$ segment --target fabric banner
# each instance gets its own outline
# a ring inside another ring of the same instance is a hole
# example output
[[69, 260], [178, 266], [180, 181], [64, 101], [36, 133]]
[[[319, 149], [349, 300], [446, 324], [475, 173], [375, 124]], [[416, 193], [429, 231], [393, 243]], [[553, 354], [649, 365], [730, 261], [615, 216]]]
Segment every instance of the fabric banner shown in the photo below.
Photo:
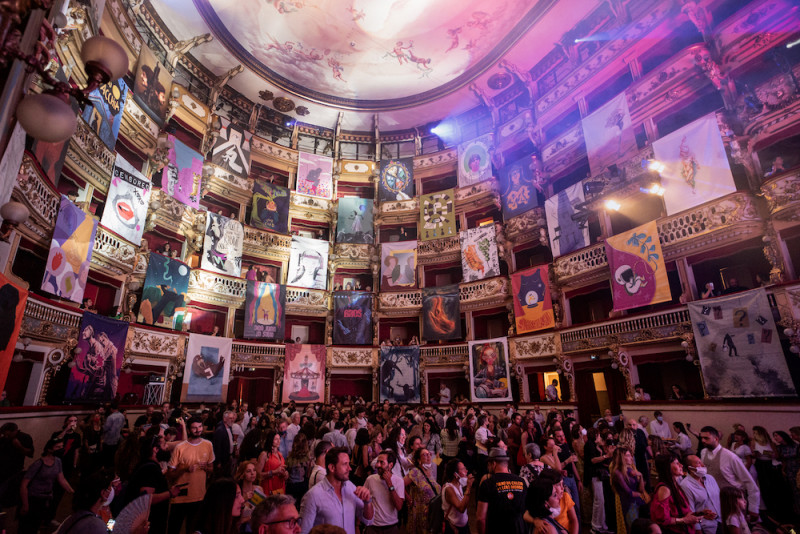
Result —
[[70, 142], [70, 139], [60, 142], [50, 143], [29, 138], [31, 141], [30, 149], [36, 160], [40, 165], [43, 173], [54, 185], [58, 185]]
[[90, 104], [83, 110], [83, 118], [90, 128], [97, 133], [100, 138], [109, 149], [113, 151], [115, 147], [128, 92], [128, 87], [122, 78], [98, 87], [89, 93], [88, 97]]
[[0, 323], [0, 391], [4, 390], [7, 377], [21, 327], [29, 291], [19, 287], [7, 279], [4, 275], [0, 272], [0, 315], [3, 319]]
[[307, 403], [323, 401], [325, 396], [326, 355], [327, 351], [325, 345], [287, 344], [285, 350], [284, 378], [282, 392], [282, 402], [287, 403], [293, 401], [297, 403]]
[[402, 242], [381, 243], [381, 290], [400, 290], [417, 287], [416, 264], [417, 241], [400, 241]]
[[181, 398], [181, 402], [225, 402], [229, 380], [232, 345], [233, 338], [211, 336], [191, 333], [188, 340]]
[[481, 227], [468, 229], [460, 232], [460, 239], [463, 277], [463, 282], [470, 282], [500, 275], [500, 270], [497, 251], [495, 229], [493, 224]]
[[65, 401], [98, 402], [105, 402], [113, 400], [117, 393], [119, 374], [125, 358], [125, 348], [129, 326], [128, 321], [119, 321], [89, 312], [84, 312], [81, 322], [80, 331], [76, 352], [75, 366], [70, 371], [65, 397]]
[[299, 151], [299, 156], [297, 182], [297, 192], [306, 195], [327, 199], [331, 199], [333, 190], [332, 180], [333, 160], [328, 157]]
[[609, 166], [626, 160], [634, 156], [638, 149], [632, 125], [626, 96], [623, 92], [589, 115], [582, 119], [583, 134], [592, 175], [598, 175], [606, 171]]
[[62, 195], [58, 214], [41, 289], [49, 293], [78, 303], [82, 301], [88, 275], [98, 221], [71, 202], [66, 196]]
[[671, 293], [656, 223], [652, 221], [638, 227], [607, 239], [604, 243], [611, 273], [613, 308], [616, 312], [671, 300]]
[[420, 240], [425, 241], [447, 237], [456, 235], [455, 190], [450, 189], [434, 193], [421, 195], [419, 202], [420, 208], [419, 231]]
[[263, 183], [256, 181], [254, 185], [250, 225], [256, 227], [284, 234], [288, 233], [288, 221], [290, 202], [290, 189], [269, 183]]
[[373, 338], [372, 331], [372, 293], [357, 291], [341, 291], [334, 293], [334, 311], [333, 342], [337, 345], [372, 345]]
[[544, 264], [513, 273], [511, 277], [514, 305], [516, 333], [521, 334], [554, 327], [554, 316], [549, 285], [548, 265]]
[[165, 120], [172, 83], [172, 77], [167, 68], [160, 64], [153, 52], [146, 46], [142, 46], [139, 55], [133, 89], [134, 100], [154, 119], [161, 125]]
[[715, 115], [712, 113], [684, 127], [653, 142], [654, 157], [666, 167], [661, 173], [661, 183], [665, 190], [664, 201], [668, 215], [675, 214], [736, 191], [735, 185]]
[[287, 285], [312, 289], [320, 289], [325, 290], [327, 286], [327, 274], [329, 247], [329, 242], [297, 236], [293, 236], [288, 270]]
[[491, 152], [493, 141], [493, 134], [487, 134], [461, 144], [458, 148], [458, 181], [459, 187], [465, 187], [488, 179], [492, 177], [492, 171]]
[[152, 187], [150, 181], [121, 156], [117, 154], [110, 185], [105, 206], [100, 224], [137, 246], [141, 243]]
[[420, 388], [419, 367], [420, 355], [418, 346], [383, 346], [380, 353], [380, 382], [379, 386], [381, 403], [386, 400], [391, 402], [406, 403], [420, 403]]
[[706, 390], [710, 397], [769, 397], [792, 396], [796, 393], [783, 351], [765, 289], [757, 289], [712, 299], [690, 302], [688, 306]]
[[285, 323], [286, 289], [283, 285], [247, 280], [246, 295], [244, 333], [244, 338], [252, 338], [278, 340], [283, 340], [285, 336]]
[[250, 170], [251, 142], [252, 134], [242, 128], [231, 123], [228, 119], [220, 117], [221, 129], [212, 150], [211, 159], [212, 163], [235, 175], [245, 178], [249, 176]]
[[[7, 147], [5, 152], [0, 160], [0, 206], [4, 205], [10, 200], [13, 189], [16, 185], [25, 149], [26, 133], [22, 126], [17, 122], [10, 136]], [[4, 219], [0, 215], [0, 223]]]
[[500, 173], [501, 191], [502, 189], [501, 202], [504, 221], [529, 211], [540, 204], [536, 188], [533, 183], [533, 173], [531, 167], [531, 157], [525, 157], [504, 167]]
[[469, 341], [470, 386], [471, 398], [472, 402], [512, 402], [512, 395], [510, 385], [510, 380], [508, 348], [506, 336], [482, 341]]
[[174, 320], [177, 311], [182, 308], [189, 300], [187, 295], [190, 275], [190, 269], [188, 265], [178, 260], [168, 258], [154, 252], [150, 252], [149, 259], [138, 317], [139, 323], [177, 329]]
[[359, 198], [346, 197], [338, 199], [338, 210], [336, 243], [349, 243], [370, 244], [374, 243], [373, 213], [373, 200]]
[[[160, 187], [170, 196], [182, 203], [196, 209], [200, 207], [200, 198], [203, 162], [203, 155], [193, 150], [170, 134], [168, 138], [173, 144], [168, 153], [168, 163], [160, 172]], [[157, 186], [158, 182], [154, 180]]]
[[580, 182], [563, 190], [546, 200], [545, 207], [548, 230], [551, 246], [552, 254], [554, 258], [574, 251], [589, 245], [590, 238], [588, 227], [581, 228], [580, 222], [573, 220], [573, 216], [578, 210], [577, 205], [583, 203], [586, 199]]
[[239, 278], [241, 273], [244, 232], [243, 225], [239, 221], [220, 215], [207, 211], [206, 228], [203, 246], [203, 252], [201, 264], [202, 269]]
[[461, 331], [460, 308], [460, 289], [458, 284], [430, 288], [423, 288], [422, 296], [423, 339], [429, 341], [459, 339], [462, 337]]
[[413, 157], [395, 159], [381, 160], [380, 169], [380, 177], [378, 191], [380, 202], [397, 201], [409, 200], [415, 196], [415, 184], [413, 178]]

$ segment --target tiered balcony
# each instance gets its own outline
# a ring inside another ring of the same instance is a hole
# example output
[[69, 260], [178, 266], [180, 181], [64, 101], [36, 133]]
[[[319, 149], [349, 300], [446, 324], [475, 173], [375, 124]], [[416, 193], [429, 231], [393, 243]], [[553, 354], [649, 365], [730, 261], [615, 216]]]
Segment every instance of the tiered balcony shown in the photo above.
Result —
[[330, 293], [324, 290], [299, 288], [295, 287], [286, 287], [287, 297], [286, 295], [287, 313], [298, 315], [327, 316], [329, 307]]
[[585, 155], [586, 150], [583, 135], [582, 123], [578, 122], [576, 124], [548, 143], [542, 149], [542, 160], [547, 166], [549, 172], [554, 175], [568, 168], [570, 164], [578, 160]]
[[462, 344], [442, 345], [424, 345], [420, 346], [420, 358], [426, 367], [439, 366], [458, 364], [468, 365], [469, 351], [469, 347], [467, 343]]
[[499, 185], [496, 178], [492, 178], [466, 187], [455, 189], [455, 209], [458, 214], [492, 206], [500, 207], [499, 194]]
[[796, 221], [800, 220], [800, 169], [795, 169], [771, 178], [764, 182], [761, 187], [761, 190], [768, 203], [770, 214], [774, 219], [788, 221]]
[[505, 235], [507, 240], [516, 246], [525, 243], [538, 240], [543, 246], [549, 246], [549, 239], [547, 235], [547, 229], [545, 215], [545, 211], [543, 207], [537, 207], [527, 212], [512, 218], [505, 222]]
[[126, 2], [122, 0], [107, 0], [101, 23], [102, 34], [115, 40], [125, 49], [129, 59], [129, 65], [134, 66], [136, 65], [143, 43], [141, 37], [136, 29], [133, 21], [129, 16], [126, 6]]
[[250, 342], [242, 340], [235, 340], [232, 346], [232, 363], [235, 365], [245, 365], [255, 367], [275, 367], [281, 364], [285, 355], [285, 345], [277, 343], [268, 343]]
[[238, 308], [244, 305], [246, 289], [246, 280], [215, 273], [198, 269], [191, 269], [188, 290], [188, 295], [190, 300], [221, 306]]
[[207, 180], [206, 185], [209, 191], [221, 197], [246, 206], [251, 202], [253, 193], [253, 184], [254, 180], [251, 178], [244, 178], [235, 175], [227, 171], [216, 165], [210, 164], [214, 170], [214, 174]]
[[[459, 284], [461, 312], [466, 311], [489, 308], [504, 305], [506, 299], [510, 294], [511, 283], [507, 277], [499, 276], [494, 278]], [[378, 295], [379, 309], [384, 315], [399, 316], [418, 313], [422, 306], [422, 289], [413, 289], [408, 291], [398, 292], [382, 292]]]
[[567, 285], [574, 281], [582, 285], [590, 285], [608, 277], [608, 261], [606, 255], [604, 243], [598, 243], [554, 259], [553, 266], [555, 276], [560, 284]]
[[128, 337], [126, 345], [126, 356], [135, 357], [141, 357], [153, 359], [164, 359], [176, 361], [183, 356], [186, 342], [187, 334], [153, 327], [131, 324], [128, 333]]
[[253, 163], [257, 162], [273, 168], [282, 170], [286, 172], [296, 172], [299, 158], [298, 151], [276, 144], [255, 135], [251, 139], [251, 159]]
[[376, 251], [373, 245], [363, 244], [337, 243], [334, 247], [334, 253], [337, 269], [370, 269], [372, 254]]
[[459, 236], [453, 236], [444, 238], [427, 241], [419, 241], [417, 251], [417, 261], [419, 265], [442, 264], [456, 261], [460, 261], [461, 254], [460, 241]]
[[[139, 150], [143, 153], [147, 154], [151, 153], [155, 150], [160, 129], [158, 125], [136, 103], [130, 92], [126, 101], [121, 122], [119, 136], [123, 137]], [[109, 2], [110, 7], [113, 2]], [[131, 64], [135, 64], [135, 59]]]
[[274, 260], [282, 262], [288, 262], [291, 248], [291, 236], [277, 234], [256, 228], [248, 225], [244, 225], [244, 231], [243, 254], [249, 257], [254, 257]]
[[416, 289], [400, 292], [393, 292], [383, 291], [378, 294], [378, 308], [384, 315], [391, 316], [413, 315], [419, 312], [422, 306], [422, 290]]
[[99, 270], [99, 271], [112, 276], [122, 276], [132, 273], [136, 264], [136, 259], [137, 247], [102, 227], [98, 225], [93, 247], [91, 262], [92, 268]]
[[458, 159], [457, 148], [450, 149], [441, 151], [431, 154], [415, 157], [413, 170], [415, 178], [423, 179], [429, 177], [443, 175], [456, 172]]
[[31, 293], [27, 300], [20, 333], [20, 339], [26, 337], [45, 342], [66, 343], [70, 338], [76, 341], [83, 311], [47, 299]]
[[552, 358], [557, 352], [557, 335], [554, 333], [534, 335], [526, 335], [509, 339], [509, 352], [517, 361], [541, 358]]
[[208, 107], [184, 87], [174, 82], [173, 89], [177, 88], [180, 94], [174, 116], [181, 122], [196, 132], [202, 135], [206, 132], [210, 110]]
[[109, 149], [96, 133], [89, 126], [82, 118], [77, 117], [77, 130], [70, 140], [65, 161], [65, 168], [69, 169], [83, 180], [92, 185], [96, 190], [104, 195], [108, 192], [116, 158], [115, 152]]
[[292, 220], [300, 219], [301, 220], [321, 223], [330, 224], [332, 219], [331, 212], [332, 201], [328, 200], [304, 195], [291, 191], [290, 216]]
[[416, 222], [419, 217], [419, 201], [417, 197], [412, 199], [403, 201], [396, 201], [384, 202], [380, 204], [379, 222], [381, 224], [407, 224]]
[[43, 175], [30, 155], [25, 152], [12, 194], [12, 199], [22, 203], [28, 208], [30, 215], [26, 222], [19, 226], [18, 230], [27, 238], [45, 248], [49, 248], [50, 243], [61, 200], [61, 196]]
[[724, 71], [730, 71], [764, 55], [765, 48], [773, 46], [785, 36], [795, 31], [797, 27], [796, 4], [790, 0], [762, 0], [748, 3], [745, 7], [726, 19], [714, 32], [717, 39], [721, 59], [720, 63]]
[[[793, 67], [793, 73], [784, 72], [767, 80], [754, 88], [753, 91], [758, 101], [763, 104], [760, 110], [748, 108], [741, 112], [742, 119], [745, 123], [743, 138], [747, 139], [747, 147], [754, 147], [759, 148], [765, 143], [771, 143], [771, 139], [784, 137], [790, 135], [796, 125], [796, 118], [800, 110], [800, 94], [792, 76], [796, 79], [800, 76], [800, 63]], [[734, 155], [738, 158], [747, 158], [743, 139]]]

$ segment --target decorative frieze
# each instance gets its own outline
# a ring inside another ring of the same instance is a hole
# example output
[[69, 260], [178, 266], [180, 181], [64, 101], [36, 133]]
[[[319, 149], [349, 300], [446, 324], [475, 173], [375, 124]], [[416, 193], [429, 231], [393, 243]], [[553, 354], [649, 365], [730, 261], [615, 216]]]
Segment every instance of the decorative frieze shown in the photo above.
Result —
[[509, 350], [513, 358], [520, 360], [547, 357], [551, 357], [556, 354], [556, 334], [550, 333], [548, 334], [509, 338]]
[[246, 288], [246, 280], [227, 276], [198, 269], [192, 269], [190, 275], [188, 293], [191, 300], [229, 307], [241, 307], [244, 303]]
[[29, 209], [30, 217], [18, 228], [24, 235], [33, 241], [48, 248], [59, 209], [61, 196], [41, 173], [38, 167], [26, 152], [23, 156], [22, 164], [18, 174], [16, 184], [12, 192], [12, 199], [22, 203]]
[[273, 233], [253, 227], [248, 225], [244, 225], [244, 235], [243, 254], [246, 256], [264, 258], [284, 262], [288, 262], [291, 248], [291, 236]]
[[461, 251], [459, 235], [437, 239], [418, 242], [417, 255], [417, 261], [419, 265], [440, 264], [449, 262], [460, 261]]
[[[424, 345], [420, 347], [420, 354], [421, 364], [424, 363], [425, 367], [462, 364], [461, 365], [468, 366], [468, 361], [469, 349], [468, 344], [441, 345]], [[469, 369], [466, 366], [465, 372]]]
[[136, 262], [136, 246], [121, 238], [99, 225], [98, 225], [93, 247], [91, 262], [92, 267], [113, 276], [116, 275], [124, 275], [132, 273]]
[[376, 350], [371, 347], [358, 348], [350, 347], [345, 348], [331, 347], [328, 350], [328, 363], [329, 367], [371, 367], [377, 364]]
[[795, 170], [771, 178], [763, 183], [761, 187], [762, 194], [767, 201], [770, 213], [775, 219], [789, 221], [796, 221], [800, 220], [800, 171]]
[[128, 330], [128, 336], [126, 346], [126, 355], [165, 359], [178, 359], [183, 353], [186, 335], [178, 333], [161, 330], [153, 330], [133, 325]]

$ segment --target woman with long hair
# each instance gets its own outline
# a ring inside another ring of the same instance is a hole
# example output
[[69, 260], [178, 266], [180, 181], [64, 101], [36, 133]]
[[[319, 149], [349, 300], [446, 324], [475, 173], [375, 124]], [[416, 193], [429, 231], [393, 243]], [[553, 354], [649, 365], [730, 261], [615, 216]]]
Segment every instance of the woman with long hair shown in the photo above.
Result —
[[677, 436], [674, 447], [676, 452], [680, 455], [683, 456], [690, 454], [692, 448], [692, 444], [685, 427], [683, 423], [677, 421], [673, 423], [673, 428]]
[[728, 486], [720, 489], [720, 497], [721, 519], [726, 534], [750, 534], [750, 529], [747, 520], [748, 503], [743, 490], [732, 486]]
[[406, 438], [406, 432], [400, 425], [396, 425], [391, 431], [384, 441], [384, 449], [394, 450], [397, 460], [393, 469], [393, 473], [403, 478], [411, 466], [411, 462], [407, 459], [405, 446]]
[[541, 457], [541, 461], [555, 471], [561, 472], [562, 466], [558, 456], [560, 449], [556, 444], [554, 438], [550, 437], [545, 440], [545, 453]]
[[385, 436], [382, 425], [375, 425], [370, 433], [370, 441], [368, 447], [371, 460], [375, 458], [380, 453], [383, 448], [382, 444], [383, 444]]
[[792, 496], [792, 507], [796, 515], [800, 513], [800, 492], [798, 492], [797, 477], [800, 470], [800, 458], [798, 457], [799, 447], [797, 442], [793, 440], [789, 434], [783, 431], [774, 431], [773, 438], [776, 447], [778, 458], [781, 462], [783, 466], [783, 472], [785, 480], [790, 488], [790, 492]]
[[300, 502], [302, 498], [308, 489], [308, 478], [312, 464], [306, 435], [302, 433], [298, 433], [293, 442], [292, 448], [286, 461], [286, 467], [288, 472], [288, 476], [286, 486], [286, 492]]
[[256, 460], [262, 451], [263, 440], [265, 439], [265, 433], [257, 426], [245, 435], [245, 436], [241, 443], [239, 450], [239, 460], [243, 462], [250, 460]]
[[611, 485], [616, 497], [617, 519], [617, 532], [623, 534], [630, 529], [632, 524], [639, 516], [639, 508], [646, 503], [646, 494], [643, 475], [636, 469], [634, 457], [630, 449], [623, 447], [617, 447], [614, 452], [610, 466]]
[[372, 459], [370, 452], [370, 436], [369, 431], [365, 428], [361, 428], [356, 432], [355, 443], [352, 455], [351, 463], [354, 467], [351, 473], [351, 480], [357, 486], [362, 486], [369, 474], [371, 474], [370, 464]]
[[443, 478], [444, 484], [443, 489], [442, 506], [445, 519], [445, 534], [469, 534], [468, 508], [471, 489], [474, 485], [474, 476], [468, 473], [464, 463], [457, 459], [451, 459], [445, 466]]
[[457, 424], [457, 416], [451, 415], [445, 422], [445, 427], [440, 433], [440, 442], [442, 446], [442, 450], [441, 454], [442, 464], [446, 465], [458, 455], [458, 447], [461, 440], [462, 439]]
[[528, 417], [523, 420], [522, 424], [521, 441], [520, 439], [521, 446], [517, 458], [517, 465], [523, 465], [525, 462], [525, 448], [530, 443], [534, 443], [538, 444], [540, 440], [540, 432], [537, 424], [532, 417]]
[[262, 473], [262, 486], [266, 494], [281, 493], [285, 493], [286, 480], [288, 473], [285, 467], [285, 460], [280, 452], [280, 435], [274, 430], [270, 430], [266, 435], [264, 449], [259, 456], [257, 462], [259, 472]]
[[754, 463], [757, 475], [757, 480], [761, 493], [761, 497], [769, 512], [775, 517], [783, 517], [785, 507], [788, 502], [781, 494], [783, 489], [781, 484], [782, 480], [781, 465], [777, 458], [778, 454], [767, 430], [762, 426], [754, 426], [751, 446], [755, 459]]
[[[647, 439], [651, 450], [653, 459], [658, 456], [665, 454], [669, 455], [671, 452], [663, 440], [663, 439], [656, 435], [650, 434]], [[655, 467], [654, 460], [651, 460], [650, 480], [655, 484], [658, 480], [658, 473]]]
[[260, 484], [260, 476], [256, 461], [248, 460], [239, 464], [234, 478], [239, 485], [243, 498], [247, 501], [251, 499], [257, 491], [264, 493], [264, 491]]
[[670, 453], [662, 454], [655, 456], [655, 466], [659, 482], [655, 489], [655, 494], [650, 504], [651, 519], [660, 526], [663, 532], [686, 534], [694, 529], [694, 525], [699, 522], [700, 518], [692, 513], [688, 500], [678, 483], [679, 478], [684, 475], [683, 468], [678, 456]]
[[405, 529], [408, 534], [425, 534], [428, 530], [427, 522], [428, 512], [428, 506], [431, 500], [441, 492], [441, 488], [434, 475], [431, 452], [421, 446], [412, 453], [412, 466], [404, 478], [405, 488], [406, 486], [405, 502], [408, 507], [408, 522]]
[[428, 418], [422, 422], [421, 441], [421, 446], [426, 449], [429, 450], [434, 457], [439, 457], [442, 451], [442, 445], [439, 434], [439, 430], [435, 422], [432, 418]]
[[221, 478], [210, 484], [201, 505], [199, 513], [193, 524], [197, 527], [193, 534], [234, 534], [237, 530], [237, 525], [241, 519], [244, 502], [240, 488], [232, 478]]

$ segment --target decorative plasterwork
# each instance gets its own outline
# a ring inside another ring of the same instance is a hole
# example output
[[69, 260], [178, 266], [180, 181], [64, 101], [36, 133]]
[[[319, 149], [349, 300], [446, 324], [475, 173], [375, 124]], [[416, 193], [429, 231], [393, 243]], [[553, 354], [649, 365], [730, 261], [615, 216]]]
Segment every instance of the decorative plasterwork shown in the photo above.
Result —
[[500, 152], [513, 147], [513, 146], [526, 140], [533, 142], [535, 135], [535, 122], [533, 118], [532, 110], [526, 109], [497, 128], [496, 144], [495, 151]]
[[101, 29], [103, 34], [112, 38], [117, 36], [121, 39], [114, 39], [118, 42], [125, 48], [129, 59], [129, 63], [131, 70], [135, 69], [136, 62], [139, 56], [142, 45], [142, 40], [128, 15], [127, 10], [122, 0], [107, 0], [101, 23]]
[[284, 262], [288, 262], [291, 248], [291, 237], [258, 229], [248, 225], [244, 225], [244, 234], [243, 255], [251, 257], [256, 257]]
[[454, 236], [438, 239], [418, 242], [417, 257], [418, 265], [441, 264], [449, 262], [460, 261], [461, 253], [460, 240], [458, 236]]
[[549, 173], [558, 173], [580, 158], [580, 155], [585, 153], [585, 146], [583, 138], [583, 132], [581, 124], [578, 122], [572, 127], [550, 142], [545, 145], [542, 149], [542, 159], [545, 164]]
[[209, 120], [210, 111], [208, 107], [184, 87], [174, 82], [173, 89], [177, 88], [180, 94], [178, 100], [178, 105], [174, 116], [187, 125], [201, 136], [205, 134]]
[[328, 350], [328, 367], [371, 367], [377, 364], [377, 349], [373, 349], [372, 347], [358, 348], [349, 347], [345, 348], [330, 347]]
[[378, 298], [379, 306], [379, 310], [388, 314], [390, 312], [404, 312], [401, 314], [395, 313], [395, 315], [405, 315], [410, 311], [420, 311], [422, 304], [422, 290], [411, 290], [403, 292], [390, 292], [384, 291], [379, 293]]
[[608, 263], [605, 251], [605, 247], [604, 243], [597, 243], [572, 253], [556, 258], [553, 263], [553, 268], [556, 278], [560, 284], [564, 284], [574, 277], [580, 276], [580, 281], [582, 285], [587, 285], [596, 281], [590, 275], [599, 273], [599, 280], [608, 277]]
[[323, 290], [286, 287], [286, 294], [287, 313], [301, 315], [327, 316], [329, 308], [329, 293]]
[[251, 202], [253, 193], [253, 184], [254, 180], [250, 178], [243, 178], [233, 174], [216, 165], [208, 163], [214, 170], [214, 174], [205, 184], [212, 193], [246, 206]]
[[520, 360], [539, 358], [556, 355], [556, 334], [550, 333], [548, 334], [511, 338], [509, 340], [509, 350], [513, 358]]
[[246, 280], [227, 276], [197, 269], [192, 269], [190, 275], [188, 293], [190, 299], [211, 304], [238, 308], [244, 304], [246, 285]]
[[423, 179], [429, 177], [456, 173], [457, 169], [457, 148], [453, 148], [437, 152], [433, 154], [422, 156], [418, 156], [414, 158], [413, 169], [415, 178]]
[[111, 275], [123, 275], [132, 273], [136, 260], [136, 247], [127, 241], [118, 237], [98, 224], [93, 249], [91, 263], [94, 268]]
[[232, 363], [237, 364], [245, 364], [249, 366], [280, 368], [282, 371], [285, 352], [285, 345], [281, 344], [267, 344], [240, 342], [234, 342], [232, 346]]
[[108, 191], [116, 156], [82, 118], [77, 117], [77, 129], [69, 143], [65, 165], [88, 183], [92, 184], [99, 193], [105, 195]]
[[151, 330], [132, 325], [129, 329], [126, 345], [126, 355], [147, 357], [163, 359], [176, 359], [183, 354], [185, 343], [185, 335], [164, 331]]
[[37, 166], [29, 155], [25, 152], [15, 186], [12, 192], [12, 199], [22, 203], [29, 209], [30, 217], [17, 229], [28, 238], [37, 243], [48, 248], [57, 216], [61, 197], [41, 174]]
[[251, 159], [255, 162], [259, 162], [274, 168], [286, 171], [297, 172], [298, 160], [299, 156], [297, 150], [293, 150], [276, 144], [254, 135], [251, 139]]
[[762, 193], [767, 201], [771, 215], [777, 220], [795, 221], [800, 220], [800, 171], [794, 171], [789, 173], [783, 174], [769, 180], [762, 184], [761, 189]]
[[452, 365], [463, 365], [465, 368], [465, 372], [468, 372], [468, 361], [469, 349], [468, 344], [421, 346], [420, 353], [421, 364], [424, 363], [425, 367]]
[[371, 257], [374, 253], [374, 249], [373, 245], [363, 244], [338, 243], [334, 246], [335, 264], [338, 269], [344, 268], [361, 269], [369, 269], [370, 265]]
[[532, 241], [538, 241], [545, 246], [549, 246], [545, 216], [545, 212], [543, 207], [537, 207], [527, 212], [512, 218], [505, 222], [504, 226], [506, 238], [516, 246], [525, 243]]
[[751, 2], [727, 19], [713, 32], [717, 36], [720, 61], [720, 65], [724, 66], [729, 70], [750, 62], [754, 57], [762, 53], [764, 48], [772, 45], [784, 36], [795, 30], [797, 21], [794, 3], [789, 0], [763, 0]]
[[465, 311], [491, 307], [504, 304], [510, 293], [510, 280], [506, 277], [501, 276], [493, 278], [460, 284], [460, 296], [461, 310]]
[[132, 144], [143, 153], [148, 154], [152, 153], [155, 148], [160, 129], [158, 125], [136, 104], [134, 98], [131, 97], [126, 99], [123, 115], [120, 127], [120, 136]]
[[291, 191], [290, 216], [292, 220], [298, 219], [323, 223], [330, 224], [331, 220], [331, 201], [329, 200], [304, 195]]

